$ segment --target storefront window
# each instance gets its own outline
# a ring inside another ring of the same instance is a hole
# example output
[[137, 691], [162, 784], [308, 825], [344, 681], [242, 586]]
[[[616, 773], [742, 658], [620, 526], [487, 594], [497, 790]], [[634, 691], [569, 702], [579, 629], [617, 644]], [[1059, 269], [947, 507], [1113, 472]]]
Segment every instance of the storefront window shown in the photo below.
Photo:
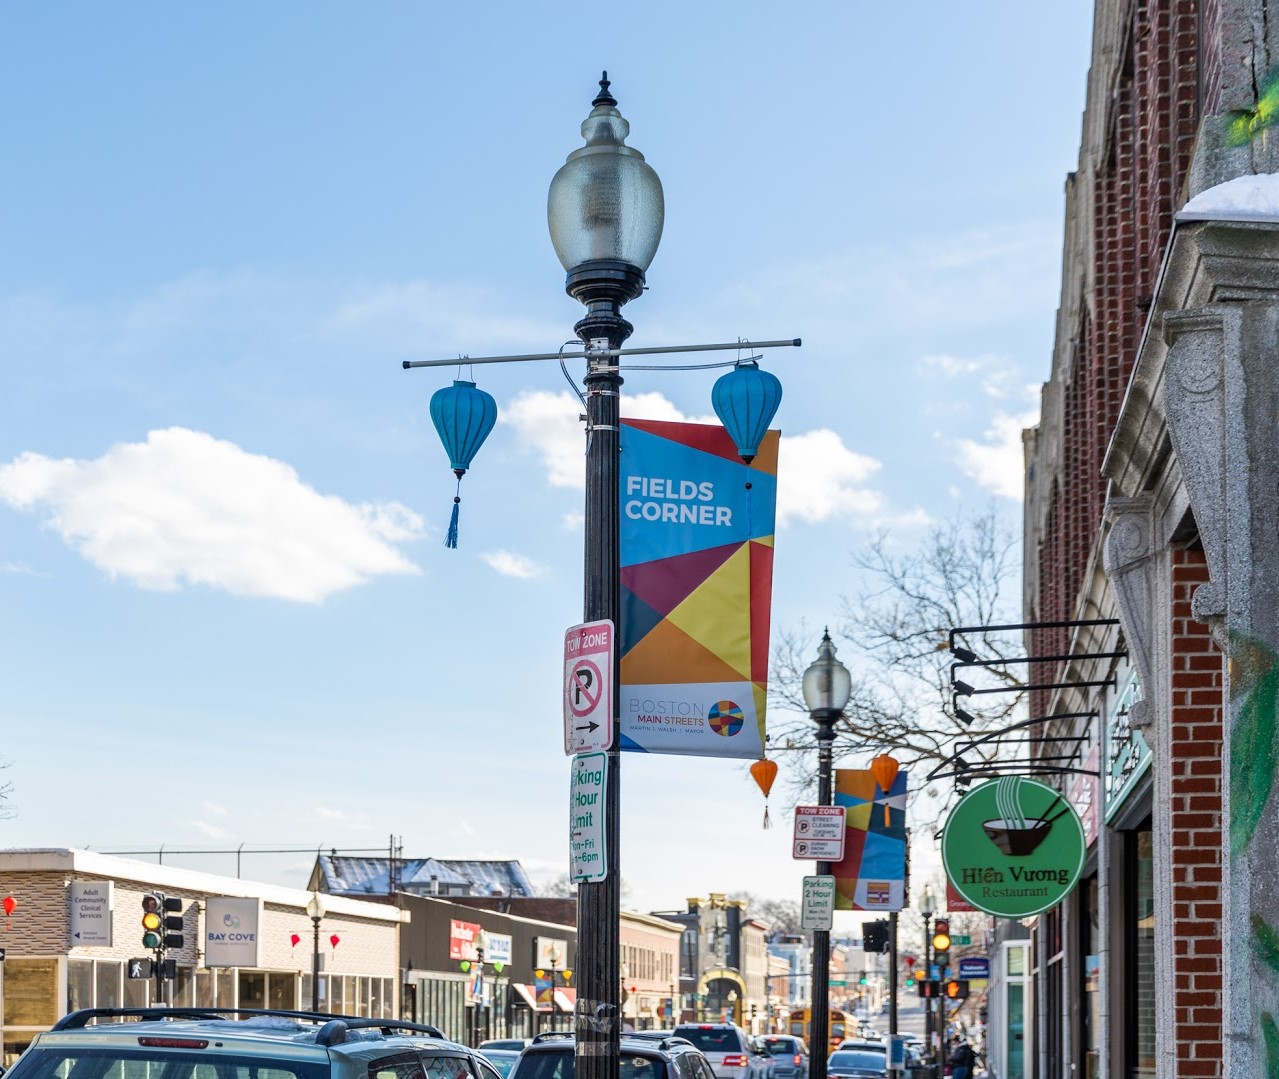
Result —
[[1131, 976], [1125, 980], [1130, 987], [1131, 1028], [1129, 1054], [1131, 1079], [1154, 1079], [1155, 1071], [1154, 889], [1153, 880], [1153, 834], [1149, 829], [1130, 834], [1129, 841], [1132, 853], [1128, 916], [1131, 964]]
[[297, 978], [296, 974], [275, 972], [270, 974], [268, 978], [268, 1007], [274, 1009], [297, 1010]]
[[123, 966], [119, 962], [97, 961], [95, 965], [95, 983], [96, 993], [95, 1006], [101, 1008], [121, 1007], [121, 995], [120, 984]]
[[177, 966], [176, 977], [173, 987], [174, 996], [173, 1001], [177, 1005], [189, 1006], [193, 1003], [194, 981], [194, 971], [192, 967], [184, 966]]
[[266, 975], [262, 972], [240, 970], [239, 975], [239, 1006], [243, 1008], [264, 1008], [266, 1004]]
[[374, 977], [371, 981], [371, 1008], [369, 1015], [373, 1017], [383, 1017], [385, 1014], [382, 1007], [381, 979]]
[[[153, 980], [146, 978], [131, 978], [125, 977], [123, 984], [123, 1003], [125, 1007], [131, 1008], [146, 1007], [149, 1002], [149, 990]], [[175, 996], [173, 1003], [178, 1004], [186, 1003]]]
[[215, 971], [216, 977], [215, 997], [216, 1001], [216, 1007], [223, 1008], [232, 1008], [236, 1006], [236, 972], [232, 969], [220, 969]]
[[88, 960], [67, 959], [67, 1010], [72, 1011], [93, 1007], [93, 962]]
[[213, 1006], [213, 976], [210, 970], [197, 970], [194, 975], [195, 987], [195, 1006], [207, 1008]]
[[1083, 882], [1079, 888], [1080, 940], [1082, 955], [1081, 971], [1083, 980], [1082, 1040], [1085, 1058], [1084, 1079], [1097, 1079], [1100, 1073], [1101, 1003], [1100, 966], [1100, 938], [1098, 881], [1095, 876]]

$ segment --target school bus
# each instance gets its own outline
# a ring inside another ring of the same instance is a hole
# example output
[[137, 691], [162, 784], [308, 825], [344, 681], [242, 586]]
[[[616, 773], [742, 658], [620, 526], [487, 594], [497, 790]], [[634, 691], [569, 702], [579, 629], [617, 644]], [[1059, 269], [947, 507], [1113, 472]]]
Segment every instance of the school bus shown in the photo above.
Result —
[[[813, 1046], [811, 1036], [811, 1008], [793, 1009], [789, 1014], [788, 1034], [801, 1038], [809, 1045], [810, 1051], [817, 1052], [818, 1048]], [[830, 1009], [828, 1033], [829, 1049], [834, 1051], [846, 1037], [846, 1017], [844, 1012], [838, 1009]]]

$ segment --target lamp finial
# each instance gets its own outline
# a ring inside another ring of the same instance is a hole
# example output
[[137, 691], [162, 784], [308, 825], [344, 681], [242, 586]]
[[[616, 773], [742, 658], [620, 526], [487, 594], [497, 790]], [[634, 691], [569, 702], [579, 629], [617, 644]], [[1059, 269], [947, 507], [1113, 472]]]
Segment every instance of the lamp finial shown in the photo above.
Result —
[[616, 107], [617, 103], [616, 99], [612, 96], [609, 89], [610, 85], [606, 70], [602, 72], [602, 77], [599, 82], [600, 90], [599, 94], [593, 99], [592, 105], [597, 107], [603, 105]]

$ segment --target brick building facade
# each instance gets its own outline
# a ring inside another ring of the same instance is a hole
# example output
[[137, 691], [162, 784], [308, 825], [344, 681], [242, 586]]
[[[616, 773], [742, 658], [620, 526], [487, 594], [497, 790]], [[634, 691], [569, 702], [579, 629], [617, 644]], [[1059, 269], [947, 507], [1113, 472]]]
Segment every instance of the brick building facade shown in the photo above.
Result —
[[998, 1077], [1259, 1077], [1279, 1073], [1279, 908], [1279, 837], [1271, 793], [1279, 760], [1279, 366], [1279, 203], [1268, 183], [1279, 168], [1279, 135], [1254, 108], [1279, 67], [1279, 11], [1262, 0], [1098, 0], [1078, 170], [1068, 179], [1062, 290], [1051, 369], [1037, 427], [1026, 433], [1024, 608], [1028, 622], [1076, 622], [1028, 632], [1030, 655], [1071, 657], [1031, 665], [1031, 684], [1075, 683], [1031, 694], [1045, 756], [1060, 754], [1080, 768], [1096, 753], [1102, 826], [1088, 852], [1084, 881], [1065, 904], [1033, 921], [1025, 1061]]

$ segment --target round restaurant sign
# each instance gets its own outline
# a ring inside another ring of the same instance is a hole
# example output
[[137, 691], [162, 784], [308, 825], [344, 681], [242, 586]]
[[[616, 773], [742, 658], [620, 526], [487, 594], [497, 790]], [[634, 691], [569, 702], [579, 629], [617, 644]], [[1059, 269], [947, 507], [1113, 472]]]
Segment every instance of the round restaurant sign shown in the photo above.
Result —
[[942, 856], [947, 876], [957, 892], [979, 910], [998, 917], [1017, 918], [1038, 914], [1058, 904], [1072, 891], [1081, 876], [1085, 851], [1084, 832], [1078, 816], [1063, 794], [1038, 781], [1018, 776], [1006, 776], [971, 790], [957, 804], [946, 822], [942, 840]]

